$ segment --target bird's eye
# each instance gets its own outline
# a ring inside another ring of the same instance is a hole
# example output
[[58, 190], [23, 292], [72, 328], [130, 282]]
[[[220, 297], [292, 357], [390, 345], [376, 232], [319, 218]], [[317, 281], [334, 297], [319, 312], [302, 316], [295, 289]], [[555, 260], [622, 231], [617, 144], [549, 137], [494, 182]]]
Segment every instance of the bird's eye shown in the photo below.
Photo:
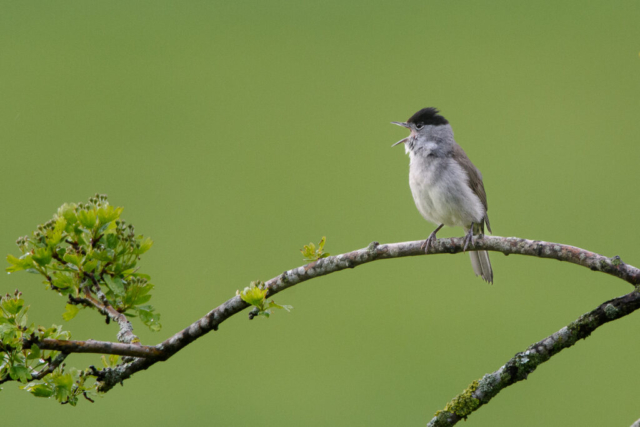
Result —
[[423, 128], [424, 124], [421, 123], [416, 125], [416, 129], [420, 130], [421, 129]]

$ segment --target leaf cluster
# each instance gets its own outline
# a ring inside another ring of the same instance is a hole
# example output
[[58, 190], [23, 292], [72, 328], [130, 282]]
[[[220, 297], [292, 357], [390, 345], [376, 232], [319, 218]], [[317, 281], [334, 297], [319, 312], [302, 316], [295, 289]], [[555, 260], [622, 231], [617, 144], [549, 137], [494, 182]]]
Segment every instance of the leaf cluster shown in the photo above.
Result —
[[[105, 195], [97, 194], [86, 203], [65, 204], [60, 207], [52, 219], [41, 225], [29, 236], [20, 237], [16, 242], [21, 253], [18, 257], [10, 255], [6, 258], [10, 265], [6, 270], [9, 274], [24, 271], [42, 276], [46, 288], [69, 298], [62, 319], [69, 321], [84, 307], [92, 307], [118, 321], [125, 319], [122, 315], [138, 318], [154, 332], [160, 329], [159, 315], [149, 303], [153, 286], [149, 276], [138, 272], [138, 264], [142, 255], [152, 247], [153, 241], [135, 233], [135, 228], [120, 218], [123, 208], [110, 205]], [[69, 340], [70, 333], [55, 325], [49, 328], [27, 324], [27, 307], [18, 290], [14, 295], [5, 295], [0, 301], [0, 382], [17, 381], [24, 384], [22, 388], [39, 397], [54, 398], [61, 403], [75, 405], [80, 395], [92, 401], [89, 395], [95, 394], [99, 383], [95, 378], [100, 376], [93, 367], [84, 371], [74, 368], [65, 368], [63, 361], [65, 356], [55, 351], [41, 350], [37, 344], [44, 339]], [[114, 368], [120, 359], [116, 356], [102, 357], [105, 368]]]
[[330, 254], [324, 252], [324, 246], [326, 242], [326, 238], [324, 235], [319, 243], [317, 249], [314, 243], [309, 243], [309, 245], [304, 245], [303, 249], [300, 250], [303, 255], [304, 261], [312, 262], [330, 256]]
[[151, 248], [153, 241], [140, 235], [136, 235], [134, 226], [120, 219], [123, 208], [109, 205], [106, 195], [97, 194], [86, 203], [62, 205], [52, 219], [38, 227], [31, 236], [20, 237], [16, 242], [22, 254], [18, 257], [10, 255], [6, 258], [11, 265], [6, 269], [8, 273], [23, 271], [42, 275], [47, 288], [71, 297], [63, 316], [66, 321], [72, 319], [81, 308], [73, 302], [88, 295], [95, 295], [104, 305], [108, 304], [120, 312], [133, 317], [137, 317], [154, 332], [160, 329], [159, 314], [155, 313], [154, 307], [148, 304], [153, 284], [149, 283], [149, 276], [138, 272], [137, 264], [141, 256]]
[[279, 305], [272, 300], [267, 302], [266, 297], [268, 290], [262, 281], [252, 281], [248, 287], [246, 287], [241, 291], [237, 290], [236, 295], [240, 296], [242, 300], [257, 308], [257, 314], [268, 318], [272, 313], [272, 309], [284, 309], [289, 312], [293, 307], [289, 305]]
[[37, 342], [46, 338], [66, 340], [70, 338], [70, 333], [55, 325], [49, 328], [28, 323], [27, 313], [29, 308], [25, 303], [20, 292], [16, 291], [13, 295], [7, 294], [0, 298], [0, 382], [11, 381], [16, 381], [24, 384], [22, 388], [38, 397], [52, 397], [64, 404], [68, 403], [75, 406], [79, 396], [87, 397], [91, 394], [95, 394], [96, 382], [88, 377], [85, 373], [74, 368], [66, 370], [64, 364], [60, 364], [47, 375], [42, 375], [44, 371], [60, 353], [56, 351], [42, 350], [34, 343], [25, 347], [24, 342]]

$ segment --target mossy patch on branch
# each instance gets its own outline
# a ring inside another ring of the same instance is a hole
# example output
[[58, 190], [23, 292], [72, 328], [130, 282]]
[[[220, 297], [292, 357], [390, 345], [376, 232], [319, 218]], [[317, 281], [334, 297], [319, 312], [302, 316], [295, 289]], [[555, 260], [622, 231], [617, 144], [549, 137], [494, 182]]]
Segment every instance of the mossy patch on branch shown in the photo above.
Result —
[[452, 413], [462, 418], [465, 418], [479, 407], [482, 403], [478, 399], [473, 397], [473, 393], [477, 390], [479, 384], [478, 380], [476, 380], [460, 394], [447, 403], [443, 411], [436, 412], [435, 416], [437, 417], [444, 412]]

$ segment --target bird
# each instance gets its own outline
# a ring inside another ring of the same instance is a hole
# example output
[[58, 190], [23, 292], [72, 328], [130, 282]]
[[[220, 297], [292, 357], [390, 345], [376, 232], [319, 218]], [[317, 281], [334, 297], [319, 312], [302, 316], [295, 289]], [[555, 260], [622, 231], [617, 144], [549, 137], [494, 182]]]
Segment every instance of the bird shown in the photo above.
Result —
[[[491, 233], [491, 227], [487, 213], [488, 207], [486, 194], [481, 173], [470, 160], [463, 149], [455, 142], [451, 126], [436, 107], [428, 107], [418, 111], [405, 122], [390, 122], [394, 124], [409, 129], [410, 135], [392, 145], [404, 144], [406, 154], [410, 156], [409, 179], [410, 187], [416, 207], [424, 219], [438, 226], [424, 242], [421, 247], [427, 253], [434, 242], [437, 232], [444, 226], [452, 227], [459, 226], [465, 230], [464, 253], [473, 241], [474, 233], [484, 237], [484, 225]], [[490, 284], [493, 284], [493, 272], [488, 253], [484, 251], [469, 251], [471, 262], [475, 274]]]

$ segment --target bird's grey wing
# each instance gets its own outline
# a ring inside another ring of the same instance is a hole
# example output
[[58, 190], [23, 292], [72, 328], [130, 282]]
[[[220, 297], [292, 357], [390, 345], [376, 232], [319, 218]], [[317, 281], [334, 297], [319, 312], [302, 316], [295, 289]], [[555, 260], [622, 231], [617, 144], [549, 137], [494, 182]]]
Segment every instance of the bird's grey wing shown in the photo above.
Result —
[[478, 169], [472, 163], [464, 151], [458, 144], [454, 144], [454, 157], [458, 159], [459, 163], [468, 176], [469, 180], [469, 185], [472, 190], [478, 197], [482, 203], [485, 209], [484, 221], [490, 233], [491, 229], [488, 216], [486, 212], [488, 208], [487, 198], [482, 179], [482, 175]]

